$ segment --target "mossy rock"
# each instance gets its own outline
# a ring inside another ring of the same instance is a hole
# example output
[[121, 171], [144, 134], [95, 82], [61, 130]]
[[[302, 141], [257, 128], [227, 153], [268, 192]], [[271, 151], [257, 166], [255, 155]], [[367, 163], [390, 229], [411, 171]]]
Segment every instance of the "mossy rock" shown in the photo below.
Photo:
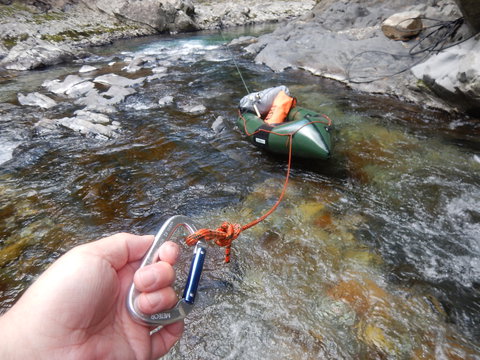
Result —
[[29, 38], [29, 35], [25, 33], [18, 36], [7, 36], [2, 39], [4, 45], [7, 49], [11, 49], [12, 48], [20, 42], [25, 41]]

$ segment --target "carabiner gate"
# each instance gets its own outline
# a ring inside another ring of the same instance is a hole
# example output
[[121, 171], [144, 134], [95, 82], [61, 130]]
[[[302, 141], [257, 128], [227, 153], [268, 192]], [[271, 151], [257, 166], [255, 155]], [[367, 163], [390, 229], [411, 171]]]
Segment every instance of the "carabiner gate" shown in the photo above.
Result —
[[[183, 295], [174, 308], [166, 311], [153, 314], [145, 314], [140, 311], [136, 304], [136, 298], [140, 294], [132, 282], [127, 298], [127, 307], [133, 319], [142, 324], [157, 326], [161, 326], [176, 322], [185, 318], [193, 307], [202, 270], [206, 253], [206, 243], [200, 240], [196, 245], [193, 254], [194, 254]], [[170, 218], [164, 223], [156, 235], [152, 245], [142, 261], [140, 268], [153, 263], [158, 260], [158, 249], [164, 242], [169, 240], [180, 226], [184, 227], [190, 234], [194, 233], [198, 229], [192, 220], [185, 216], [178, 215]]]

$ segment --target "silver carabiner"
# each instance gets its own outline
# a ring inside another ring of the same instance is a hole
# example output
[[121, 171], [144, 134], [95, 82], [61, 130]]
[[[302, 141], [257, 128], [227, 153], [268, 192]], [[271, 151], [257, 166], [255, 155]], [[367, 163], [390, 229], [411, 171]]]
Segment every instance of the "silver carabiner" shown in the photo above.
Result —
[[[142, 324], [156, 326], [163, 326], [184, 319], [193, 308], [196, 294], [201, 274], [206, 253], [206, 243], [203, 241], [199, 241], [194, 250], [194, 254], [183, 295], [174, 308], [166, 311], [153, 314], [144, 314], [137, 307], [136, 302], [139, 292], [132, 282], [127, 298], [127, 307], [133, 319]], [[142, 261], [140, 268], [153, 263], [158, 260], [158, 249], [164, 242], [169, 240], [179, 227], [183, 227], [191, 234], [197, 231], [197, 227], [193, 221], [185, 216], [178, 215], [170, 218], [164, 223], [156, 235], [152, 245]]]

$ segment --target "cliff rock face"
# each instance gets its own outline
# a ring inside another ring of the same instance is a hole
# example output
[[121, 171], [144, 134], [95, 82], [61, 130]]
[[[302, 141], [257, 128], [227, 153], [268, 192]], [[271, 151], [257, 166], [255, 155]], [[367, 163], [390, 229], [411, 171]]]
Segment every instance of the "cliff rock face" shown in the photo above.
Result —
[[119, 19], [124, 19], [149, 26], [159, 32], [163, 32], [167, 31], [174, 32], [192, 31], [199, 29], [192, 17], [194, 10], [193, 3], [189, 0], [144, 0], [140, 1], [130, 0], [121, 0], [117, 1], [105, 0], [97, 0], [93, 1], [84, 1], [84, 3], [92, 8], [96, 8]]

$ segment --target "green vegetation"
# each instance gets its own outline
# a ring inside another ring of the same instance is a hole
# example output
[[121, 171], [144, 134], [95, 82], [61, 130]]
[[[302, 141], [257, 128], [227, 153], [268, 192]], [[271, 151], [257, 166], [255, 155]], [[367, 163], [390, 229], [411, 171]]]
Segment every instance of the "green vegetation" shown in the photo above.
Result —
[[8, 18], [14, 16], [16, 13], [21, 12], [25, 12], [32, 13], [31, 9], [27, 6], [23, 4], [21, 4], [17, 2], [14, 2], [10, 5], [0, 5], [0, 18]]
[[33, 21], [37, 24], [41, 24], [45, 23], [49, 21], [57, 21], [66, 19], [67, 15], [65, 13], [57, 12], [50, 12], [42, 14], [37, 14], [33, 15]]
[[27, 40], [29, 37], [29, 35], [27, 34], [22, 34], [18, 36], [7, 36], [2, 39], [2, 41], [4, 45], [7, 49], [11, 49], [13, 47], [19, 42]]
[[82, 30], [68, 30], [64, 31], [54, 34], [44, 34], [40, 39], [53, 42], [74, 41], [78, 41], [95, 35], [108, 34], [129, 30], [138, 29], [134, 26], [123, 26], [113, 27], [100, 26], [92, 28], [86, 28]]

